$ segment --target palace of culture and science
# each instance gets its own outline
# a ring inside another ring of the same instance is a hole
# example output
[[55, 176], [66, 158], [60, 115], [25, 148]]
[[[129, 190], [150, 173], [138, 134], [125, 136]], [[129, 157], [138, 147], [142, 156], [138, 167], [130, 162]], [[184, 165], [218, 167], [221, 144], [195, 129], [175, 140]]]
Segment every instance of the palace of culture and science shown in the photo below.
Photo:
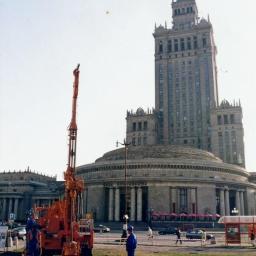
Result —
[[131, 112], [127, 112], [127, 140], [132, 142], [133, 145], [149, 144], [158, 144], [187, 145], [208, 151], [219, 157], [225, 162], [245, 166], [242, 115], [242, 109], [240, 103], [235, 102], [232, 104], [225, 100], [219, 102], [216, 59], [217, 49], [215, 44], [212, 25], [209, 19], [199, 19], [197, 6], [195, 0], [179, 0], [172, 1], [173, 17], [173, 24], [171, 28], [161, 25], [155, 28], [154, 34], [155, 42], [155, 110], [145, 112], [139, 108], [135, 113]]
[[[153, 34], [155, 42], [155, 109], [144, 111], [141, 107], [134, 111], [128, 111], [126, 118], [126, 142], [130, 146], [109, 151], [92, 163], [82, 165], [76, 168], [76, 174], [85, 180], [85, 190], [81, 198], [81, 206], [84, 212], [92, 212], [96, 221], [118, 222], [123, 219], [124, 213], [128, 214], [130, 221], [150, 221], [149, 212], [160, 212], [167, 215], [183, 213], [194, 214], [218, 214], [222, 216], [232, 214], [232, 209], [236, 208], [240, 215], [256, 215], [256, 173], [246, 171], [245, 166], [242, 115], [242, 109], [239, 101], [231, 103], [226, 100], [220, 101], [218, 93], [217, 67], [216, 60], [217, 48], [214, 41], [213, 28], [210, 19], [199, 18], [196, 0], [172, 0], [172, 13], [173, 23], [170, 28], [166, 25], [156, 26]], [[57, 182], [55, 178], [48, 177], [34, 173], [29, 169], [24, 172], [8, 172], [0, 173], [0, 219], [7, 219], [10, 213], [14, 213], [19, 221], [24, 219], [26, 210], [34, 205], [48, 205], [63, 195], [63, 182]]]

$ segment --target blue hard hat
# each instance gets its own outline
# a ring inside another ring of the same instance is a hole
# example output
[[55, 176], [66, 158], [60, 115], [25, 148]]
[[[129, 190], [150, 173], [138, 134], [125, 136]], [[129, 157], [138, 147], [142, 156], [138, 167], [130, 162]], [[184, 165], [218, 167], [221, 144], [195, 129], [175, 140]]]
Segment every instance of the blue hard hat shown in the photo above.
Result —
[[134, 227], [131, 225], [129, 225], [127, 229], [129, 231], [133, 231]]

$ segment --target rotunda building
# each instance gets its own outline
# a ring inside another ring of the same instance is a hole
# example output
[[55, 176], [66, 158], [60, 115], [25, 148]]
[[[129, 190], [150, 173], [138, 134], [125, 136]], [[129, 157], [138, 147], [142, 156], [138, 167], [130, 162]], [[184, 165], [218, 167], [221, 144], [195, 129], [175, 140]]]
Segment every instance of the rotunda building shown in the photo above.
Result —
[[[94, 216], [97, 221], [120, 221], [125, 213], [125, 207], [127, 207], [127, 211], [131, 221], [144, 221], [148, 220], [150, 212], [155, 211], [159, 212], [178, 213], [212, 214], [229, 215], [231, 214], [232, 209], [236, 208], [241, 215], [249, 215], [256, 214], [256, 188], [255, 177], [248, 172], [242, 167], [225, 163], [221, 160], [209, 152], [186, 146], [162, 145], [149, 145], [147, 146], [129, 146], [127, 150], [127, 156], [126, 158], [125, 148], [114, 150], [106, 153], [94, 163], [81, 166], [77, 168], [77, 175], [84, 179], [86, 188], [83, 195], [83, 207], [85, 212], [93, 212]], [[127, 206], [125, 204], [125, 197], [127, 200]]]

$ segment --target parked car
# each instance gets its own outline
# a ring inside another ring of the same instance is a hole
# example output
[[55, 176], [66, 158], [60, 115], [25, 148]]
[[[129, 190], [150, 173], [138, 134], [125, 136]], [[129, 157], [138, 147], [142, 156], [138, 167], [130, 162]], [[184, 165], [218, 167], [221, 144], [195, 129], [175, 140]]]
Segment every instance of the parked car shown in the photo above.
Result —
[[[192, 230], [187, 232], [186, 234], [186, 238], [189, 239], [202, 239], [203, 234], [203, 230], [202, 230], [196, 229], [198, 230]], [[214, 236], [214, 235], [206, 233], [206, 239], [208, 240], [213, 238]]]
[[94, 232], [97, 233], [105, 233], [110, 232], [110, 228], [106, 226], [102, 225], [99, 225], [94, 227]]
[[20, 239], [25, 240], [26, 238], [26, 228], [25, 226], [22, 226], [12, 229], [11, 233], [12, 237], [16, 236]]
[[159, 235], [163, 235], [176, 234], [176, 231], [177, 229], [173, 227], [169, 227], [165, 228], [159, 231], [158, 233]]

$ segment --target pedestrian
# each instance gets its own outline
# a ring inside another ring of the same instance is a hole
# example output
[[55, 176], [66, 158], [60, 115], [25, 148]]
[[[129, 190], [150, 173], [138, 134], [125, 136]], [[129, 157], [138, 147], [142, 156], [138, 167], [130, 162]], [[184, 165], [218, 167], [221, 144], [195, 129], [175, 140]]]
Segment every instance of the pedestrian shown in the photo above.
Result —
[[148, 230], [148, 240], [151, 239], [153, 239], [153, 232], [151, 228], [150, 227], [149, 225]]
[[255, 246], [255, 235], [253, 230], [252, 229], [251, 236], [250, 237], [252, 246]]
[[176, 238], [177, 236], [176, 243], [177, 244], [179, 240], [180, 244], [182, 244], [181, 236], [181, 232], [179, 228], [177, 228], [175, 234], [176, 232]]
[[127, 256], [135, 256], [135, 252], [137, 245], [137, 240], [136, 236], [133, 231], [134, 230], [133, 226], [128, 226], [127, 230], [128, 232], [128, 237], [126, 242], [126, 246]]
[[202, 234], [202, 246], [205, 245], [206, 245], [207, 235], [205, 230], [201, 230], [203, 231]]

